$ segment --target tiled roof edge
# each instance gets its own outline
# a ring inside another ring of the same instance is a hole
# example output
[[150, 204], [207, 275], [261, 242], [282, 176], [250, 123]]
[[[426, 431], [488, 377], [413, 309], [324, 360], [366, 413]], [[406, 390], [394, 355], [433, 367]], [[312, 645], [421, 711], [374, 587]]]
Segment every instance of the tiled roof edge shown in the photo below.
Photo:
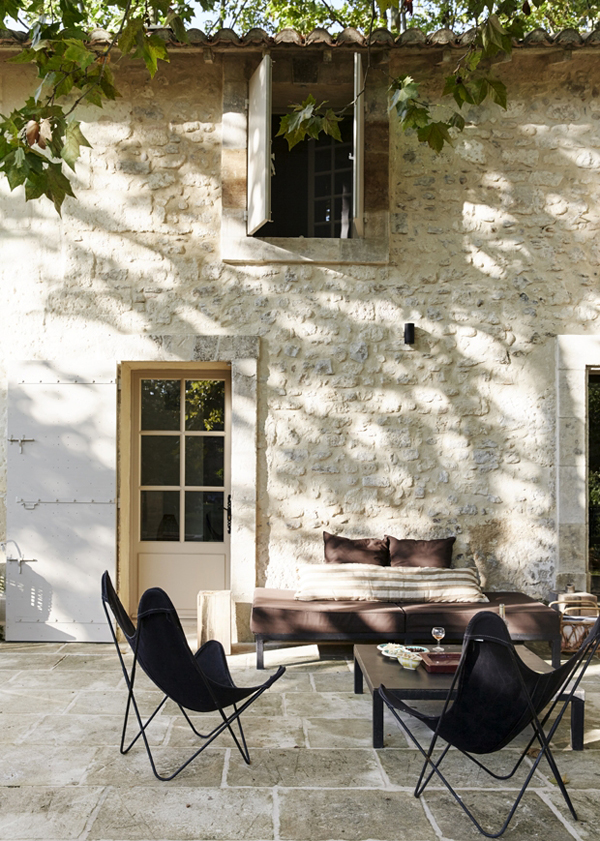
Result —
[[[263, 48], [284, 46], [334, 48], [366, 48], [370, 45], [382, 48], [417, 47], [453, 47], [460, 49], [472, 41], [475, 33], [473, 29], [457, 34], [449, 29], [441, 29], [431, 33], [426, 33], [419, 29], [408, 29], [398, 36], [383, 27], [372, 31], [370, 37], [353, 28], [347, 28], [337, 33], [331, 33], [323, 28], [314, 29], [309, 35], [304, 35], [294, 29], [286, 28], [272, 35], [259, 28], [253, 28], [241, 36], [232, 29], [224, 28], [209, 36], [195, 27], [188, 30], [189, 44], [178, 43], [171, 28], [155, 26], [150, 28], [168, 43], [181, 48], [205, 46], [224, 48]], [[522, 40], [513, 40], [514, 47], [546, 47], [557, 46], [568, 49], [600, 45], [600, 28], [588, 33], [581, 33], [574, 29], [565, 29], [553, 36], [545, 30], [538, 28], [526, 34]], [[0, 28], [0, 44], [4, 46], [21, 46], [28, 43], [28, 33]], [[98, 48], [108, 44], [112, 39], [112, 34], [100, 28], [90, 32], [89, 42]]]

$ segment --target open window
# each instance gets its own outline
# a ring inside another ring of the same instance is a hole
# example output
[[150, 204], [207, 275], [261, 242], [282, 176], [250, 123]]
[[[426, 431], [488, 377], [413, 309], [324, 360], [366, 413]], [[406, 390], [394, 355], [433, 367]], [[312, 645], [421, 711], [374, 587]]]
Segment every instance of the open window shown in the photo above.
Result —
[[[273, 79], [273, 63], [270, 56], [265, 56], [249, 81], [248, 134], [247, 234], [262, 237], [288, 237], [344, 239], [362, 237], [364, 230], [364, 83], [361, 55], [354, 54], [354, 66], [348, 68], [348, 83], [335, 85], [321, 99], [327, 99], [328, 107], [341, 108], [353, 101], [353, 106], [340, 124], [342, 143], [326, 135], [316, 139], [306, 140], [289, 151], [286, 138], [276, 136], [281, 115], [285, 113], [289, 104], [303, 98], [301, 86], [290, 85], [283, 68], [279, 78]], [[313, 87], [320, 97], [319, 83], [316, 78]]]

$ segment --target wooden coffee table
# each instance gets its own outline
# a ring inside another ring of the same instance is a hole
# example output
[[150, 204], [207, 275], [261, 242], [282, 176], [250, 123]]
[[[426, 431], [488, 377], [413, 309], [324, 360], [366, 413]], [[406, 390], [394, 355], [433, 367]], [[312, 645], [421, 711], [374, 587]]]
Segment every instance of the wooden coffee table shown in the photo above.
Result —
[[[373, 748], [384, 748], [383, 730], [384, 704], [377, 688], [382, 684], [398, 693], [402, 700], [444, 700], [452, 683], [453, 674], [435, 674], [427, 672], [423, 665], [412, 671], [402, 668], [396, 660], [383, 656], [373, 644], [354, 645], [354, 693], [362, 694], [365, 680], [372, 696], [372, 722]], [[583, 690], [578, 690], [571, 703], [571, 746], [573, 750], [583, 750], [584, 724], [584, 708], [585, 696]], [[518, 645], [517, 651], [525, 663], [531, 668], [539, 672], [552, 671], [552, 667], [524, 646]], [[461, 651], [461, 646], [444, 646], [445, 651]]]

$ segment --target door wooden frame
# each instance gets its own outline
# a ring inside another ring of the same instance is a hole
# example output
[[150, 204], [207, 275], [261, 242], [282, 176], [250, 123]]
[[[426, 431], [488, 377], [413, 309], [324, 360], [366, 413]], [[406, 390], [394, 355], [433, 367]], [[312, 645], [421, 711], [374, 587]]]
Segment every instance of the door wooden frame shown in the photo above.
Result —
[[[119, 445], [118, 472], [117, 478], [119, 491], [117, 536], [118, 578], [119, 590], [123, 601], [131, 615], [135, 615], [139, 596], [137, 580], [138, 573], [136, 560], [132, 552], [135, 507], [133, 503], [133, 470], [134, 462], [132, 450], [135, 424], [133, 414], [134, 406], [133, 387], [139, 375], [146, 373], [160, 378], [172, 376], [176, 378], [185, 377], [188, 373], [195, 376], [210, 373], [231, 375], [232, 366], [230, 362], [155, 362], [146, 360], [138, 362], [122, 362], [120, 366], [119, 379], [118, 439]], [[231, 582], [231, 557], [230, 557], [227, 574]]]

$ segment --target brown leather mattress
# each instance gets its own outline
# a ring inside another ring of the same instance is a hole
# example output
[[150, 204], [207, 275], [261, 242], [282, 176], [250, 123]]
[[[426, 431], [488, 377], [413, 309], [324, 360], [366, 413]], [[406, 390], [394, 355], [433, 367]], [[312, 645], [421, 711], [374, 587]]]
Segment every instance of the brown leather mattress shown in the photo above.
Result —
[[405, 628], [405, 612], [399, 604], [384, 602], [338, 601], [303, 601], [294, 599], [294, 591], [262, 588], [256, 588], [254, 596], [251, 620], [251, 630], [254, 634], [295, 636], [305, 634], [348, 634], [404, 632]]

